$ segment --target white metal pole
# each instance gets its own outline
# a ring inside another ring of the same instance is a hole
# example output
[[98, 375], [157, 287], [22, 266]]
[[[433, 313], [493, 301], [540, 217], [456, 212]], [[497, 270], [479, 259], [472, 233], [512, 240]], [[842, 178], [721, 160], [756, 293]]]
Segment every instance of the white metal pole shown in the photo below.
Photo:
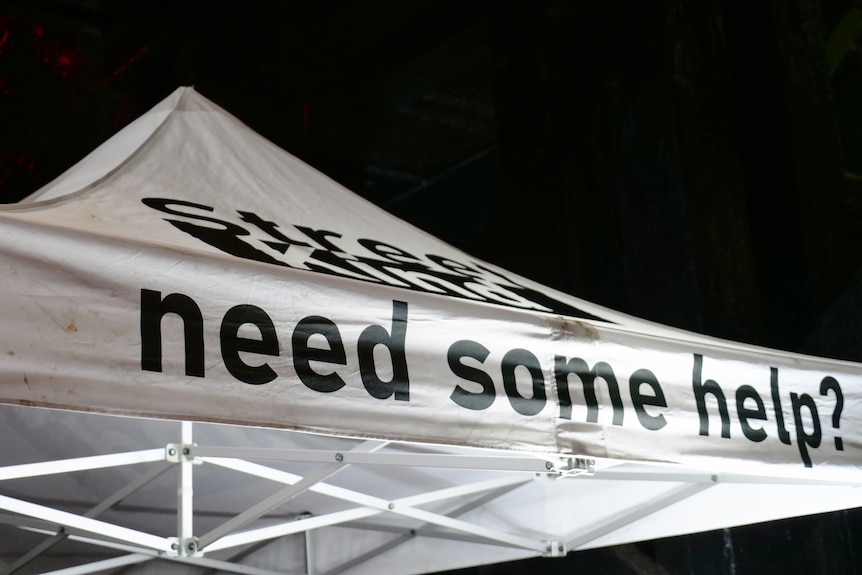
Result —
[[304, 532], [305, 555], [306, 561], [306, 571], [307, 575], [317, 575], [317, 570], [314, 552], [313, 530], [308, 530]]
[[567, 540], [565, 548], [570, 551], [576, 550], [580, 547], [599, 537], [647, 516], [672, 504], [693, 496], [713, 486], [711, 483], [694, 483], [685, 484], [670, 491], [638, 504], [625, 511], [596, 522], [579, 533], [571, 534]]
[[506, 477], [469, 484], [389, 501], [375, 497], [354, 492], [357, 500], [364, 506], [309, 518], [226, 535], [209, 547], [212, 551], [224, 549], [322, 527], [341, 524], [362, 519], [385, 512], [389, 512], [421, 520], [430, 524], [438, 525], [477, 536], [492, 543], [499, 543], [510, 546], [544, 552], [546, 545], [541, 541], [457, 520], [453, 518], [413, 508], [409, 505], [428, 502], [476, 492], [479, 486], [482, 490], [497, 489], [512, 483], [512, 478], [524, 483], [524, 477]]
[[[313, 488], [329, 477], [345, 469], [349, 465], [343, 462], [343, 453], [335, 453], [333, 457], [335, 463], [321, 467], [292, 484], [269, 497], [200, 537], [199, 542], [199, 549], [207, 547], [226, 535], [287, 502], [288, 500], [305, 491]], [[388, 442], [383, 442], [372, 440], [366, 440], [352, 449], [349, 453], [361, 453], [374, 452], [385, 447]]]
[[152, 449], [146, 450], [60, 460], [0, 467], [0, 481], [81, 471], [99, 469], [143, 463], [160, 461], [164, 461], [164, 449]]
[[[180, 456], [177, 498], [177, 530], [180, 549], [180, 554], [194, 554], [197, 545], [193, 544], [194, 532], [193, 480], [193, 463], [189, 457]], [[193, 424], [189, 421], [182, 421], [181, 426], [181, 448], [185, 451], [193, 442]], [[189, 550], [190, 543], [195, 546]]]
[[132, 565], [153, 560], [152, 556], [136, 554], [122, 556], [77, 566], [43, 573], [43, 575], [85, 575], [91, 573], [97, 573], [120, 567]]
[[[85, 513], [83, 517], [95, 518], [164, 473], [170, 466], [165, 463], [152, 469], [147, 473], [140, 476], [119, 490]], [[33, 548], [27, 553], [3, 568], [0, 575], [10, 575], [40, 556], [68, 537], [64, 530], [56, 533]]]
[[0, 508], [26, 516], [38, 518], [54, 524], [72, 528], [117, 540], [138, 545], [142, 547], [161, 551], [165, 551], [170, 547], [167, 539], [139, 531], [115, 525], [70, 513], [0, 495]]

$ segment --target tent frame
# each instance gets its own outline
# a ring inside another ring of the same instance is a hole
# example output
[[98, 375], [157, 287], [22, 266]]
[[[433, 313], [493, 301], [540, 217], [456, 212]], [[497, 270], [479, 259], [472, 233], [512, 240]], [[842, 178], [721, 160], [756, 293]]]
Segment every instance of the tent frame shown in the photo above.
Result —
[[[441, 453], [376, 453], [389, 442], [369, 440], [348, 451], [301, 449], [275, 449], [199, 446], [193, 442], [193, 423], [181, 422], [180, 441], [161, 448], [0, 467], [0, 481], [144, 464], [157, 464], [88, 511], [80, 515], [0, 494], [0, 509], [14, 515], [0, 516], [0, 522], [50, 536], [1, 571], [3, 575], [16, 572], [67, 539], [127, 553], [122, 556], [51, 572], [66, 575], [90, 573], [156, 559], [186, 563], [237, 573], [269, 573], [273, 572], [204, 557], [206, 552], [264, 543], [283, 536], [304, 532], [308, 538], [312, 530], [327, 526], [342, 525], [386, 513], [423, 521], [427, 525], [452, 531], [445, 537], [456, 538], [458, 533], [489, 543], [515, 547], [553, 555], [564, 554], [562, 544], [492, 529], [456, 519], [460, 515], [540, 475], [572, 473], [578, 465], [587, 470], [588, 460], [562, 457], [540, 458], [532, 456], [468, 455]], [[323, 482], [350, 465], [418, 466], [515, 472], [493, 479], [448, 488], [390, 501]], [[194, 536], [193, 468], [208, 463], [285, 485], [282, 489], [200, 537]], [[177, 495], [177, 535], [168, 537], [147, 533], [99, 520], [98, 517], [173, 467], [178, 466]], [[316, 517], [306, 514], [286, 523], [243, 531], [239, 529], [272, 511], [307, 489], [346, 501], [357, 507]], [[316, 470], [300, 476], [255, 463], [250, 460], [290, 461], [322, 464]], [[476, 494], [477, 499], [445, 515], [418, 509], [419, 505]], [[396, 541], [363, 556], [364, 560], [418, 535], [431, 534], [423, 527], [401, 535]], [[307, 573], [317, 573], [312, 564], [308, 564]]]
[[[596, 470], [592, 459], [503, 453], [437, 453], [423, 448], [417, 451], [381, 452], [390, 442], [367, 439], [350, 450], [295, 449], [201, 446], [194, 443], [192, 422], [181, 422], [180, 441], [161, 448], [0, 467], [0, 481], [143, 464], [149, 464], [149, 469], [81, 515], [0, 494], [0, 523], [46, 535], [46, 539], [13, 562], [0, 568], [0, 575], [14, 574], [66, 539], [121, 552], [119, 556], [49, 572], [53, 575], [82, 575], [154, 560], [168, 561], [227, 572], [254, 575], [275, 575], [273, 571], [243, 565], [235, 562], [277, 538], [304, 533], [307, 575], [334, 575], [420, 536], [505, 546], [549, 557], [563, 556], [616, 529], [690, 497], [723, 482], [738, 483], [843, 484], [847, 483], [790, 478], [783, 480], [752, 475], [698, 472], [620, 472], [613, 467]], [[465, 521], [458, 517], [532, 481], [567, 477], [675, 482], [680, 486], [589, 526], [580, 532], [559, 537], [533, 533], [512, 533]], [[325, 482], [351, 465], [402, 467], [423, 467], [499, 471], [499, 476], [391, 500]], [[284, 485], [278, 491], [205, 533], [195, 536], [194, 468], [205, 465], [221, 467]], [[100, 520], [99, 516], [165, 473], [177, 466], [176, 535], [167, 536], [148, 533]], [[310, 548], [314, 530], [330, 526], [391, 532], [395, 538], [333, 569], [319, 571]], [[350, 503], [354, 507], [317, 516], [306, 513], [272, 525], [243, 529], [307, 490]], [[303, 476], [263, 465], [254, 461], [283, 461], [319, 464]], [[445, 513], [430, 512], [420, 506], [465, 496], [472, 498]], [[409, 528], [366, 521], [382, 514], [419, 521], [419, 526]], [[225, 561], [207, 557], [207, 553], [244, 547], [252, 546]]]

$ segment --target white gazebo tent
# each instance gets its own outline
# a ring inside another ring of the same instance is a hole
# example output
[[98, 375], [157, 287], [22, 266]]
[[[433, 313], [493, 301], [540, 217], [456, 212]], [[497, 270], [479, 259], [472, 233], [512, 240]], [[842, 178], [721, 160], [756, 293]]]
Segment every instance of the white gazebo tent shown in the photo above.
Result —
[[0, 209], [0, 318], [0, 423], [4, 440], [0, 446], [0, 572], [92, 573], [124, 566], [129, 573], [217, 571], [243, 573], [421, 573], [655, 538], [861, 506], [860, 442], [853, 433], [862, 414], [859, 365], [748, 346], [663, 327], [582, 301], [477, 260], [369, 204], [262, 138], [189, 87], [176, 92], [50, 184], [20, 203]]

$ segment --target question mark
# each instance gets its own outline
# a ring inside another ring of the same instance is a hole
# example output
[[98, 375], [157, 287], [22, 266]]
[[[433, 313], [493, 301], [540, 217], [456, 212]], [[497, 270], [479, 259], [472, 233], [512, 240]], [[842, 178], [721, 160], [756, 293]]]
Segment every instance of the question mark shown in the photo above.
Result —
[[[829, 390], [834, 391], [836, 398], [836, 404], [832, 416], [832, 426], [837, 430], [840, 426], [840, 417], [843, 407], [844, 400], [842, 391], [838, 382], [835, 378], [828, 376], [823, 378], [820, 387], [820, 394], [826, 396]], [[836, 450], [843, 451], [843, 441], [841, 437], [836, 436], [834, 439]]]

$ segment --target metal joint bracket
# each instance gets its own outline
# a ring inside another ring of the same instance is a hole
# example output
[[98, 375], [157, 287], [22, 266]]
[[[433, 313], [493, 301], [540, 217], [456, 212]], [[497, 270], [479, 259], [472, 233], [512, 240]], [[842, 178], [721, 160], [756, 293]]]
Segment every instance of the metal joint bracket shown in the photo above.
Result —
[[200, 549], [198, 539], [194, 537], [190, 538], [186, 538], [181, 540], [177, 538], [170, 538], [171, 543], [170, 550], [167, 555], [175, 557], [202, 557], [205, 553]]
[[591, 475], [595, 473], [595, 459], [584, 457], [570, 457], [561, 459], [556, 462], [550, 461], [546, 461], [546, 469], [551, 473], [555, 473], [564, 476]]
[[549, 557], [562, 557], [566, 555], [566, 546], [564, 542], [558, 541], [543, 541], [546, 545], [545, 551], [542, 556]]
[[556, 470], [564, 477], [573, 477], [586, 475], [591, 477], [595, 472], [595, 459], [587, 457], [576, 457], [567, 459], [567, 466], [563, 467], [557, 467]]
[[591, 458], [585, 458], [579, 457], [575, 459], [573, 469], [588, 474], [592, 475], [595, 471], [595, 460]]
[[169, 443], [165, 449], [165, 460], [170, 463], [179, 463], [190, 462], [196, 464], [200, 464], [203, 462], [199, 459], [196, 459], [192, 451], [194, 445]]

